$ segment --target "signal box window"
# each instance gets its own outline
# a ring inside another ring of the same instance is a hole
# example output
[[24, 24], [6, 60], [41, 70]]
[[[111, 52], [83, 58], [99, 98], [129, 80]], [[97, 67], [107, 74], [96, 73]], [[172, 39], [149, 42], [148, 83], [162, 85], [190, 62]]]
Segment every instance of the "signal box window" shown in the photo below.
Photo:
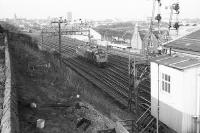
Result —
[[169, 75], [162, 73], [162, 90], [168, 93], [170, 93], [171, 89], [171, 84], [170, 86], [171, 79], [170, 75]]

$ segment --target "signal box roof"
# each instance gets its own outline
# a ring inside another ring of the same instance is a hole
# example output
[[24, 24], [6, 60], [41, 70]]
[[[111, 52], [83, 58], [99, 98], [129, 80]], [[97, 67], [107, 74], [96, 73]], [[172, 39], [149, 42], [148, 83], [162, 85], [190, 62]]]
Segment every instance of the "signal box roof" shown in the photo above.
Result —
[[165, 44], [164, 47], [175, 49], [182, 50], [188, 52], [188, 51], [191, 52], [200, 52], [200, 29], [199, 29], [191, 33], [189, 33], [189, 34], [177, 39]]
[[155, 62], [155, 63], [163, 65], [177, 69], [182, 70], [183, 70], [194, 67], [200, 66], [200, 59], [198, 58], [191, 57], [189, 56], [176, 55], [168, 56], [170, 55], [167, 55], [158, 57], [152, 59], [151, 62]]

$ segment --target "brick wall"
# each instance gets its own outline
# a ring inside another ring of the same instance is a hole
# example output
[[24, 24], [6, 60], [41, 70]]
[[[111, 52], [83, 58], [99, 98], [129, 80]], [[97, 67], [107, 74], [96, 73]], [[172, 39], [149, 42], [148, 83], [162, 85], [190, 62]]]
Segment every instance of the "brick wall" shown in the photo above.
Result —
[[5, 72], [5, 78], [6, 76], [5, 83], [4, 99], [3, 106], [3, 112], [1, 122], [1, 133], [19, 133], [19, 124], [18, 117], [17, 100], [17, 96], [16, 89], [12, 86], [13, 84], [11, 74], [11, 66], [10, 55], [8, 45], [7, 37], [5, 37]]

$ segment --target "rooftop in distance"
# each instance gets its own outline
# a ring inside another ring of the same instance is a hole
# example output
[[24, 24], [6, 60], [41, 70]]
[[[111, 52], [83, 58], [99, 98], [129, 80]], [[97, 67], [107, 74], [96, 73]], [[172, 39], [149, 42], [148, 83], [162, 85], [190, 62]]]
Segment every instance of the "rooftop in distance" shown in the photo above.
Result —
[[186, 35], [175, 40], [171, 41], [170, 42], [165, 44], [164, 47], [175, 49], [179, 50], [194, 52], [200, 52], [200, 29], [198, 29], [193, 32]]

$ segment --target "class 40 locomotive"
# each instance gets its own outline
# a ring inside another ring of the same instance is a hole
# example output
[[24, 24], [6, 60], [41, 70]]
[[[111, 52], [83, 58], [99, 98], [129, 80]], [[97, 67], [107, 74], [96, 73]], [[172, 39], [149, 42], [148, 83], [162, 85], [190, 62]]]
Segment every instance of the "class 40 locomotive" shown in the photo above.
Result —
[[105, 67], [108, 61], [108, 56], [106, 50], [104, 50], [104, 49], [97, 46], [91, 45], [79, 45], [76, 49], [76, 53], [79, 57], [84, 59], [87, 60], [87, 61], [97, 65], [97, 66], [101, 67]]

